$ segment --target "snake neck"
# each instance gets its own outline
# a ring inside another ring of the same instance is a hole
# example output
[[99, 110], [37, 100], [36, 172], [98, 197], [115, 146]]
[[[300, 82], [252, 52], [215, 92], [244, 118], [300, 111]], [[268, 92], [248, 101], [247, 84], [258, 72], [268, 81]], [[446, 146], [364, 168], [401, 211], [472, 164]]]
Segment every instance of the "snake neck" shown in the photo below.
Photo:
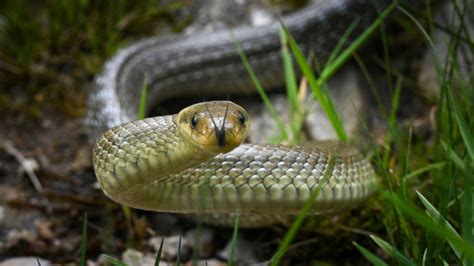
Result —
[[[162, 116], [126, 123], [115, 127], [103, 133], [100, 139], [95, 145], [93, 162], [97, 176], [107, 176], [112, 172], [117, 178], [113, 179], [99, 178], [102, 187], [107, 188], [103, 191], [110, 197], [120, 202], [138, 198], [136, 194], [136, 189], [154, 181], [164, 178], [171, 174], [204, 162], [216, 155], [191, 144], [182, 137], [173, 121], [175, 116]], [[115, 157], [113, 164], [107, 162], [109, 156]]]

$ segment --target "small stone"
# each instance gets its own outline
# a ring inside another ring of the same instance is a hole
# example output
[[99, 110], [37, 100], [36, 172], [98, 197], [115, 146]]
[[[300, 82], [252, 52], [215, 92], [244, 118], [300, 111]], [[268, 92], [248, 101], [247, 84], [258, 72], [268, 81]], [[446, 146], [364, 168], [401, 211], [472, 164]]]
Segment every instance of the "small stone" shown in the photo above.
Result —
[[[243, 265], [253, 264], [258, 262], [256, 257], [255, 251], [258, 250], [254, 243], [247, 240], [239, 236], [238, 236], [235, 256], [234, 261], [242, 264]], [[229, 241], [223, 250], [218, 251], [218, 257], [223, 259], [225, 262], [229, 259], [232, 249], [232, 240]]]
[[223, 266], [227, 265], [227, 263], [216, 259], [212, 259], [208, 260], [201, 260], [197, 261], [197, 266]]
[[159, 250], [162, 238], [164, 238], [163, 247], [161, 257], [167, 259], [172, 260], [176, 259], [178, 252], [178, 245], [181, 237], [180, 257], [183, 258], [189, 257], [190, 251], [190, 245], [187, 240], [179, 235], [165, 237], [159, 236], [151, 237], [148, 241], [148, 245], [152, 247], [156, 253]]
[[122, 255], [122, 261], [128, 265], [131, 266], [153, 266], [155, 262], [155, 257], [153, 256], [144, 254], [136, 250], [132, 249], [127, 249]]
[[17, 257], [15, 258], [10, 258], [0, 262], [0, 266], [38, 266], [36, 265], [47, 266], [52, 265], [50, 261], [41, 258], [33, 257]]
[[208, 257], [212, 255], [214, 251], [215, 246], [214, 245], [214, 232], [211, 230], [207, 228], [202, 228], [199, 230], [196, 229], [188, 231], [185, 236], [186, 242], [189, 243], [194, 246], [196, 245], [195, 240], [197, 237], [199, 241], [197, 244], [199, 245], [199, 257]]

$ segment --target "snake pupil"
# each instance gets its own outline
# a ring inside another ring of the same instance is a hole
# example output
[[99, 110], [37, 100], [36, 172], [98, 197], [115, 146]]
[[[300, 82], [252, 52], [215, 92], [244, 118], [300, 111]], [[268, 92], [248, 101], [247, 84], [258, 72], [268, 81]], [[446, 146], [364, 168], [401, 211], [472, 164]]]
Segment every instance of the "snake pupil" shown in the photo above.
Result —
[[195, 114], [191, 119], [191, 127], [194, 129], [197, 125], [197, 118]]
[[246, 121], [246, 120], [245, 116], [241, 113], [239, 111], [239, 121], [241, 125], [244, 125]]

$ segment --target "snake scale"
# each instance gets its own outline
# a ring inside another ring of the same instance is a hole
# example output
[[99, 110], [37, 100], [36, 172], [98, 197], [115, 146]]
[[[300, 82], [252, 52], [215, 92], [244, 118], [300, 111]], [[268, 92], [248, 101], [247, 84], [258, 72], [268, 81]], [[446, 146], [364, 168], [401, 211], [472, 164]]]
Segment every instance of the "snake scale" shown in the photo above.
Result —
[[[95, 81], [96, 92], [90, 100], [91, 111], [88, 118], [93, 138], [103, 131], [94, 147], [93, 156], [94, 170], [104, 193], [113, 200], [136, 208], [168, 212], [218, 214], [238, 214], [248, 218], [242, 219], [242, 225], [255, 226], [273, 223], [276, 218], [297, 214], [316, 188], [319, 192], [310, 213], [327, 213], [354, 206], [372, 194], [375, 189], [376, 177], [369, 163], [353, 146], [335, 142], [304, 146], [256, 144], [240, 144], [246, 136], [227, 132], [237, 127], [244, 117], [247, 122], [244, 127], [249, 125], [247, 113], [241, 107], [230, 102], [211, 102], [190, 106], [176, 115], [156, 117], [133, 121], [138, 109], [140, 91], [145, 80], [149, 88], [148, 102], [152, 103], [177, 96], [240, 93], [248, 93], [254, 90], [234, 45], [236, 40], [240, 42], [263, 86], [270, 89], [284, 83], [280, 55], [279, 24], [275, 22], [268, 25], [258, 27], [244, 26], [233, 29], [235, 39], [231, 38], [228, 30], [153, 38], [140, 41], [122, 50], [106, 63], [102, 74]], [[358, 25], [353, 33], [359, 32], [373, 20], [375, 12], [370, 0], [333, 0], [317, 2], [285, 16], [282, 20], [305, 53], [312, 52], [323, 63], [348, 27], [357, 19]], [[194, 143], [196, 135], [187, 131], [196, 129], [194, 118], [203, 116], [199, 121], [206, 121], [205, 137], [214, 141], [212, 146]], [[265, 217], [265, 222], [254, 217]]]

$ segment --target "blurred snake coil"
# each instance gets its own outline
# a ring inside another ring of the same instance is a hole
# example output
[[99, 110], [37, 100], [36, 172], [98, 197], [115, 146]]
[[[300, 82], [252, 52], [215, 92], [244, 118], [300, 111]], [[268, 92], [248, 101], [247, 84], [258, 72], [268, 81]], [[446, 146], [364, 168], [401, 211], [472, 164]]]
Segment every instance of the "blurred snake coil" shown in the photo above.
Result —
[[[233, 29], [233, 39], [228, 30], [189, 34], [179, 34], [142, 40], [123, 49], [107, 62], [101, 75], [97, 77], [89, 101], [90, 109], [87, 120], [93, 139], [98, 139], [93, 152], [94, 170], [104, 193], [116, 202], [140, 209], [157, 211], [201, 214], [222, 219], [222, 224], [228, 224], [223, 217], [240, 214], [242, 226], [264, 226], [297, 214], [316, 189], [318, 193], [310, 214], [329, 213], [355, 206], [373, 193], [376, 186], [376, 176], [369, 162], [351, 145], [334, 142], [324, 142], [306, 146], [255, 144], [240, 144], [246, 136], [234, 136], [226, 130], [236, 128], [243, 116], [250, 125], [246, 111], [234, 103], [220, 101], [203, 103], [186, 108], [176, 115], [155, 117], [134, 121], [138, 110], [141, 90], [145, 82], [149, 89], [148, 106], [173, 97], [196, 95], [223, 95], [253, 92], [253, 83], [246, 72], [234, 43], [239, 41], [264, 88], [274, 88], [284, 83], [283, 70], [280, 53], [279, 21], [263, 26], [243, 26]], [[324, 63], [348, 27], [356, 21], [357, 25], [347, 42], [363, 30], [377, 15], [372, 0], [330, 0], [316, 2], [283, 17], [282, 21], [305, 53], [311, 52], [320, 62]], [[187, 136], [196, 116], [202, 116], [201, 123], [207, 122], [205, 137], [195, 143], [195, 135]], [[213, 144], [202, 144], [210, 139]], [[182, 122], [179, 117], [190, 118]]]

